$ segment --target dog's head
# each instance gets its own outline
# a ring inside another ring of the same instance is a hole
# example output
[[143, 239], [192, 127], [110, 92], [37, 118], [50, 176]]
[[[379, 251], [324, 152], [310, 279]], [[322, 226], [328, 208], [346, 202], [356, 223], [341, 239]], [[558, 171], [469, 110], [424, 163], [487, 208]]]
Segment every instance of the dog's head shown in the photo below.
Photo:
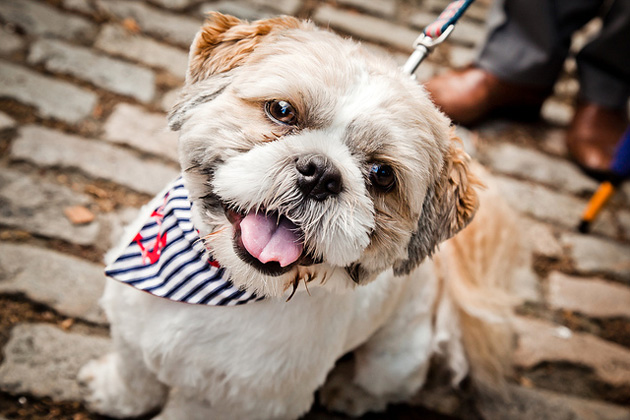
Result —
[[349, 285], [367, 283], [382, 271], [393, 267], [396, 274], [406, 274], [433, 252], [437, 244], [467, 225], [476, 210], [477, 200], [466, 157], [450, 134], [449, 121], [435, 108], [422, 87], [404, 74], [392, 63], [365, 50], [358, 44], [288, 16], [249, 23], [221, 14], [211, 14], [191, 46], [187, 79], [181, 98], [169, 116], [171, 129], [180, 130], [180, 159], [193, 204], [193, 219], [212, 254], [229, 272], [236, 284], [263, 295], [278, 295], [300, 279], [325, 281], [337, 270]]

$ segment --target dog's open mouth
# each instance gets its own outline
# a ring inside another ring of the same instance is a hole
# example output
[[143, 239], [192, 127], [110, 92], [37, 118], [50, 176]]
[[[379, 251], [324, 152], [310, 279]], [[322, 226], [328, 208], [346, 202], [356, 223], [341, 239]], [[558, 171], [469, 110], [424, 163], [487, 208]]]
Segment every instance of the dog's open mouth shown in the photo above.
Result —
[[274, 212], [253, 211], [246, 214], [242, 214], [227, 208], [226, 215], [234, 227], [234, 247], [240, 258], [264, 273], [270, 275], [279, 275], [289, 271], [296, 265], [310, 265], [314, 263], [313, 259], [304, 251], [301, 229], [284, 216]]

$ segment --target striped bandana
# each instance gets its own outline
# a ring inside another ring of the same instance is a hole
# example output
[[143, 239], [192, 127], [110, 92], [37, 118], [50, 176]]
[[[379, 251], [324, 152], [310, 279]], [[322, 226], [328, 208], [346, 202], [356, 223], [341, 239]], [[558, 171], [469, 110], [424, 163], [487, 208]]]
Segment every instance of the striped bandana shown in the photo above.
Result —
[[252, 293], [237, 289], [225, 274], [225, 270], [207, 254], [204, 244], [191, 220], [191, 204], [188, 198], [188, 192], [181, 177], [172, 183], [164, 195], [162, 204], [152, 211], [151, 215], [132, 241], [122, 252], [113, 263], [106, 267], [105, 273], [110, 277], [156, 296], [180, 302], [218, 306], [235, 306], [263, 299]]

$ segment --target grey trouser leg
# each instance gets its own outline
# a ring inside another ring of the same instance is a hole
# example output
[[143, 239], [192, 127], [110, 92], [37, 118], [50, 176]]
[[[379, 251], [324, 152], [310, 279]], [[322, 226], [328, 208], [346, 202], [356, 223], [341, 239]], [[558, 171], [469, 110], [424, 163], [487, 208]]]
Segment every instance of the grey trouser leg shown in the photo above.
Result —
[[626, 106], [630, 92], [630, 0], [615, 0], [605, 16], [601, 33], [581, 50], [577, 56], [578, 71], [581, 88], [581, 97], [609, 108], [622, 108]]
[[[572, 34], [601, 11], [604, 0], [496, 0], [489, 17], [490, 28], [487, 41], [477, 60], [477, 64], [502, 79], [534, 87], [551, 88], [559, 75], [568, 53]], [[613, 108], [624, 107], [630, 91], [630, 0], [615, 0], [604, 18], [604, 26], [598, 37], [584, 47], [577, 59], [582, 90], [581, 94], [585, 99]]]

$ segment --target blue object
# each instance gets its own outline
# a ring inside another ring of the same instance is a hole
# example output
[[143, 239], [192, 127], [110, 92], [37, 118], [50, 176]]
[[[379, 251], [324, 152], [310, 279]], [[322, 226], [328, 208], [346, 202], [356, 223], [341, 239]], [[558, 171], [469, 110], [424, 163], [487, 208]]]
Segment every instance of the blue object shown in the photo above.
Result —
[[630, 125], [623, 135], [616, 148], [615, 153], [613, 160], [611, 164], [611, 171], [617, 176], [624, 178], [630, 178]]

